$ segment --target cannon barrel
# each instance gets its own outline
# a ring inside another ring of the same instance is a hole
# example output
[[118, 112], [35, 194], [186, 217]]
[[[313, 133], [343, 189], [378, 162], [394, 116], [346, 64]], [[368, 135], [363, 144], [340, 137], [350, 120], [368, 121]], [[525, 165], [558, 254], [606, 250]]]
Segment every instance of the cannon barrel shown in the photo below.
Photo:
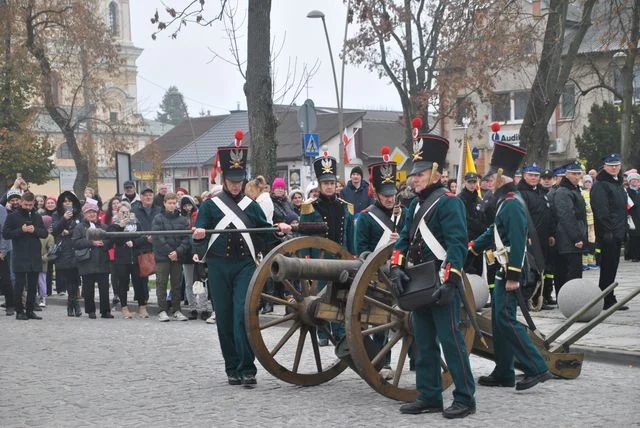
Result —
[[289, 257], [279, 254], [274, 259], [270, 268], [271, 276], [273, 280], [278, 281], [299, 279], [324, 280], [342, 283], [347, 283], [350, 277], [352, 278], [363, 263], [361, 259], [347, 260], [323, 259], [304, 259], [293, 257]]

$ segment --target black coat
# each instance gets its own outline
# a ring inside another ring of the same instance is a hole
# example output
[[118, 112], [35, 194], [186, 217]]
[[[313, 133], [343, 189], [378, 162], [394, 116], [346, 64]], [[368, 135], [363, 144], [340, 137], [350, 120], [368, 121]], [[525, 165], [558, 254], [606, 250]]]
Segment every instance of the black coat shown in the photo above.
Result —
[[[153, 239], [153, 250], [156, 262], [169, 262], [168, 254], [174, 251], [178, 253], [178, 258], [181, 262], [189, 253], [190, 245], [190, 236], [187, 234], [183, 235], [155, 235]], [[186, 217], [182, 216], [176, 211], [170, 213], [165, 211], [154, 218], [153, 225], [153, 231], [186, 230], [190, 229], [190, 221]]]
[[619, 244], [624, 243], [627, 226], [627, 195], [623, 186], [623, 180], [619, 175], [617, 180], [612, 176], [603, 170], [598, 175], [596, 180], [590, 192], [590, 201], [594, 217], [594, 223], [597, 242], [615, 242]]
[[629, 188], [627, 192], [634, 205], [629, 211], [628, 209], [628, 214], [632, 219], [635, 225], [635, 230], [629, 230], [629, 235], [633, 237], [640, 236], [640, 191]]
[[547, 190], [540, 186], [532, 187], [523, 180], [518, 184], [517, 188], [526, 204], [527, 208], [535, 226], [538, 237], [543, 248], [547, 246], [549, 237], [555, 236], [555, 223], [553, 211], [550, 203], [547, 198]]
[[[565, 176], [552, 196], [552, 203], [555, 219], [557, 223], [556, 230], [556, 247], [559, 254], [576, 253], [580, 253], [585, 252], [588, 240], [586, 216], [586, 204], [579, 188], [574, 186]], [[582, 249], [576, 247], [575, 244], [582, 241], [584, 245]]]
[[271, 194], [271, 198], [274, 206], [273, 223], [275, 224], [284, 222], [285, 223], [290, 224], [294, 221], [298, 221], [299, 215], [295, 210], [293, 204], [286, 197], [279, 198]]
[[[140, 228], [137, 230], [147, 231], [151, 231], [152, 229], [153, 220], [158, 213], [162, 212], [160, 208], [154, 205], [149, 208], [144, 208], [141, 204], [131, 208], [136, 217], [138, 224]], [[139, 250], [141, 253], [145, 253], [152, 252], [152, 243], [145, 240], [143, 244], [140, 246]]]
[[[65, 191], [58, 196], [57, 210], [53, 217], [53, 234], [57, 243], [61, 242], [58, 258], [55, 261], [57, 271], [76, 268], [75, 261], [75, 256], [71, 239], [74, 228], [82, 221], [81, 206], [80, 202], [73, 192]], [[65, 210], [63, 206], [63, 202], [65, 198], [69, 198], [73, 203], [73, 217], [67, 220], [64, 217]]]
[[[47, 238], [48, 232], [45, 228], [41, 217], [35, 210], [27, 211], [21, 208], [13, 211], [7, 216], [2, 232], [5, 239], [11, 239], [13, 246], [13, 270], [18, 273], [31, 272], [42, 272], [41, 238]], [[31, 222], [35, 227], [34, 233], [27, 233], [22, 231], [22, 226], [27, 222]]]
[[[114, 246], [114, 263], [117, 265], [127, 265], [138, 264], [137, 256], [141, 253], [141, 249], [147, 241], [145, 236], [142, 237], [134, 238], [125, 237], [121, 238], [114, 238], [112, 239]], [[125, 231], [125, 228], [118, 224], [114, 223], [108, 226], [107, 230], [111, 232], [120, 232]], [[125, 243], [132, 240], [133, 246], [129, 248]], [[136, 222], [134, 230], [140, 230], [140, 225]]]
[[[86, 233], [89, 228], [89, 222], [83, 221], [75, 227], [72, 234], [72, 242], [74, 251], [86, 248], [91, 248], [91, 254], [88, 260], [76, 262], [79, 274], [81, 275], [96, 274], [107, 274], [110, 272], [108, 251], [112, 244], [111, 239], [103, 239], [104, 246], [100, 247], [96, 246], [86, 238]], [[96, 228], [106, 230], [106, 226], [101, 224], [96, 224]]]
[[489, 225], [485, 220], [483, 209], [483, 204], [476, 191], [472, 192], [465, 187], [457, 197], [461, 199], [465, 205], [467, 214], [468, 238], [469, 241], [473, 240], [482, 234]]

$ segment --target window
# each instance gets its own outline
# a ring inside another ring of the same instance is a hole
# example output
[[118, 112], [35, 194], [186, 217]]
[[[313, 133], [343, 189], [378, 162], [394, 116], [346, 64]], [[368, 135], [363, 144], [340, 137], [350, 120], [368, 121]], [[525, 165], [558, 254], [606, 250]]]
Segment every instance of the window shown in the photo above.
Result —
[[493, 98], [492, 109], [492, 121], [504, 122], [510, 120], [510, 93], [504, 94], [494, 94]]
[[[636, 64], [634, 68], [633, 91], [633, 103], [636, 104], [640, 103], [640, 64]], [[623, 77], [620, 68], [614, 68], [614, 86], [616, 90], [619, 94], [623, 94]], [[614, 97], [614, 103], [620, 103], [623, 101], [616, 94]]]
[[529, 99], [529, 91], [519, 91], [517, 92], [513, 92], [497, 94], [493, 94], [492, 115], [492, 121], [496, 121], [501, 122], [523, 120], [527, 107]]
[[119, 35], [119, 26], [118, 9], [118, 5], [113, 0], [109, 5], [108, 11], [109, 19], [109, 29], [113, 35]]
[[561, 99], [561, 109], [560, 114], [561, 118], [573, 118], [575, 114], [575, 89], [573, 85], [567, 85], [564, 89]]
[[113, 124], [118, 122], [118, 113], [116, 112], [110, 112], [109, 117], [109, 122]]
[[63, 143], [57, 148], [56, 155], [55, 153], [56, 159], [73, 159], [67, 143]]

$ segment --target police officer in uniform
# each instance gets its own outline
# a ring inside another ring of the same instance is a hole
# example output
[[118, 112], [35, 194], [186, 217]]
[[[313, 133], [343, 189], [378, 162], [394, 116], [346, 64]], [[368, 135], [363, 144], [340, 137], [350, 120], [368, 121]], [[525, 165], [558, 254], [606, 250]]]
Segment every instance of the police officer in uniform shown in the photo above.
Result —
[[[395, 183], [397, 166], [395, 162], [390, 162], [390, 149], [385, 145], [381, 150], [383, 158], [383, 162], [369, 166], [370, 176], [370, 182], [373, 187], [375, 202], [362, 211], [356, 223], [356, 251], [358, 255], [368, 252], [373, 252], [398, 239], [399, 231], [403, 228], [405, 220], [405, 210], [400, 205], [396, 205], [396, 199], [397, 189]], [[381, 349], [387, 341], [387, 333], [375, 333], [373, 337], [377, 350]], [[391, 352], [385, 356], [385, 375], [390, 376], [390, 362]]]
[[[272, 233], [237, 233], [215, 234], [207, 238], [205, 229], [237, 229], [271, 227], [259, 205], [243, 194], [248, 148], [241, 146], [241, 138], [236, 131], [236, 145], [231, 147], [222, 147], [217, 150], [223, 179], [223, 191], [217, 196], [204, 202], [199, 209], [193, 234], [194, 246], [200, 260], [207, 258], [210, 290], [215, 306], [218, 334], [229, 384], [234, 385], [256, 385], [256, 374], [255, 357], [247, 339], [244, 321], [245, 300], [250, 280], [256, 268], [256, 255], [269, 239], [276, 239]], [[277, 225], [281, 233], [288, 233], [292, 228], [284, 222]]]
[[[413, 167], [410, 173], [417, 196], [408, 208], [407, 218], [412, 220], [406, 222], [396, 242], [389, 279], [396, 294], [401, 294], [404, 286], [409, 279], [402, 269], [438, 258], [426, 243], [421, 231], [414, 236], [410, 236], [412, 221], [424, 222], [439, 245], [438, 253], [443, 249], [445, 253], [440, 265], [443, 270], [442, 285], [434, 294], [435, 304], [412, 311], [412, 318], [416, 348], [416, 384], [419, 395], [417, 401], [401, 406], [400, 412], [411, 414], [441, 412], [447, 418], [461, 418], [476, 412], [475, 387], [468, 356], [460, 326], [459, 314], [462, 296], [457, 292], [462, 280], [461, 274], [467, 251], [467, 221], [463, 202], [445, 189], [439, 179], [450, 143], [443, 136], [427, 135], [413, 140]], [[454, 400], [451, 406], [443, 409], [440, 350], [441, 345], [447, 365], [452, 375], [455, 386], [453, 393]], [[413, 218], [424, 204], [431, 206], [427, 217]]]
[[479, 377], [478, 384], [485, 386], [513, 387], [515, 383], [514, 356], [521, 363], [526, 377], [516, 384], [516, 390], [524, 390], [551, 378], [546, 363], [529, 336], [524, 326], [516, 320], [517, 295], [518, 290], [524, 280], [523, 273], [524, 258], [527, 236], [527, 218], [524, 205], [518, 198], [516, 187], [512, 179], [516, 170], [526, 153], [523, 149], [508, 144], [495, 142], [491, 163], [491, 171], [497, 172], [495, 189], [496, 205], [496, 221], [474, 243], [470, 250], [475, 254], [495, 243], [496, 248], [495, 255], [502, 268], [497, 272], [492, 302], [492, 326], [496, 366], [490, 375]]
[[[343, 246], [351, 253], [355, 255], [353, 205], [338, 197], [336, 192], [337, 170], [337, 161], [325, 150], [322, 156], [316, 159], [313, 164], [314, 169], [319, 185], [319, 193], [318, 198], [305, 201], [301, 207], [300, 223], [310, 222], [327, 223], [325, 237]], [[336, 340], [340, 340], [344, 335], [344, 325], [336, 323], [330, 323], [330, 328]], [[329, 339], [322, 330], [318, 330], [319, 346], [329, 346]], [[325, 286], [327, 282], [320, 282], [318, 285], [319, 291]], [[314, 250], [310, 257], [319, 257]], [[326, 254], [324, 258], [332, 258], [332, 254]]]
[[[549, 248], [555, 246], [555, 225], [552, 208], [546, 197], [547, 191], [543, 189], [540, 184], [541, 168], [534, 163], [523, 168], [523, 180], [517, 185], [517, 189], [523, 199], [535, 226], [539, 245], [544, 259], [539, 261], [542, 266], [539, 266], [541, 273], [546, 267], [547, 261], [549, 261]], [[535, 296], [528, 296], [535, 290], [531, 287], [527, 292], [527, 297], [531, 297], [535, 305], [538, 300], [542, 290], [538, 291]], [[541, 309], [552, 309], [552, 307], [544, 302], [544, 296]], [[535, 277], [536, 281], [541, 279], [544, 284], [544, 278], [539, 278]]]
[[[464, 183], [462, 191], [456, 196], [461, 199], [465, 205], [467, 217], [467, 221], [468, 241], [472, 241], [483, 233], [488, 225], [484, 219], [483, 204], [478, 194], [477, 188], [478, 180], [478, 175], [473, 172], [469, 172], [464, 177]], [[481, 275], [483, 267], [482, 256], [468, 256], [464, 269], [466, 273], [472, 274]]]

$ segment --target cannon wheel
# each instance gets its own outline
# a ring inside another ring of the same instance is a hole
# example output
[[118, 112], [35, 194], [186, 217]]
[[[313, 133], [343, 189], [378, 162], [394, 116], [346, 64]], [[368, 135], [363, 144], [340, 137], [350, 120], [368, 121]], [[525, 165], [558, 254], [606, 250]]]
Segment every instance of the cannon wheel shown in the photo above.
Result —
[[[311, 323], [308, 314], [309, 305], [321, 293], [317, 293], [317, 281], [300, 280], [301, 293], [297, 291], [291, 281], [284, 281], [285, 292], [293, 297], [287, 301], [262, 292], [270, 275], [270, 267], [275, 256], [279, 254], [302, 257], [302, 252], [307, 249], [317, 249], [321, 259], [330, 254], [339, 259], [352, 259], [352, 255], [344, 248], [335, 242], [325, 238], [312, 236], [295, 238], [279, 245], [265, 256], [253, 275], [249, 286], [245, 308], [245, 323], [249, 342], [258, 360], [267, 371], [277, 378], [295, 385], [311, 386], [326, 382], [334, 378], [347, 368], [347, 362], [336, 357], [331, 346], [323, 353], [319, 347], [316, 331], [318, 327]], [[287, 314], [267, 320], [261, 319], [258, 313], [263, 299], [278, 305], [285, 305]], [[313, 354], [314, 369], [310, 372], [301, 371], [300, 365], [305, 346], [310, 341], [307, 351]], [[295, 341], [296, 345], [293, 361], [289, 361], [279, 353], [287, 344], [293, 336], [297, 336]], [[275, 327], [279, 338], [277, 343], [266, 343], [262, 333], [267, 330], [273, 332]], [[320, 326], [328, 334], [330, 342], [336, 345], [336, 341], [325, 326]], [[326, 356], [330, 349], [332, 355]]]
[[[393, 245], [391, 244], [369, 255], [355, 277], [348, 296], [345, 314], [346, 331], [351, 357], [360, 376], [375, 390], [386, 397], [401, 401], [416, 401], [417, 395], [414, 379], [406, 379], [407, 375], [415, 378], [414, 374], [405, 369], [408, 352], [414, 340], [409, 312], [403, 311], [397, 306], [395, 298], [389, 291], [389, 281], [384, 270], [393, 250]], [[401, 342], [400, 350], [396, 363], [392, 360], [393, 378], [389, 381], [385, 380], [378, 370], [386, 352]], [[388, 332], [388, 343], [374, 356], [367, 352], [365, 338], [375, 332]], [[474, 329], [469, 325], [468, 318], [461, 308], [462, 329], [467, 350], [471, 349], [474, 339]], [[389, 320], [384, 324], [367, 322], [367, 317], [373, 309], [387, 311]], [[453, 383], [451, 376], [443, 359], [442, 385], [445, 390]], [[472, 288], [466, 287], [465, 294], [473, 309], [474, 303]]]

